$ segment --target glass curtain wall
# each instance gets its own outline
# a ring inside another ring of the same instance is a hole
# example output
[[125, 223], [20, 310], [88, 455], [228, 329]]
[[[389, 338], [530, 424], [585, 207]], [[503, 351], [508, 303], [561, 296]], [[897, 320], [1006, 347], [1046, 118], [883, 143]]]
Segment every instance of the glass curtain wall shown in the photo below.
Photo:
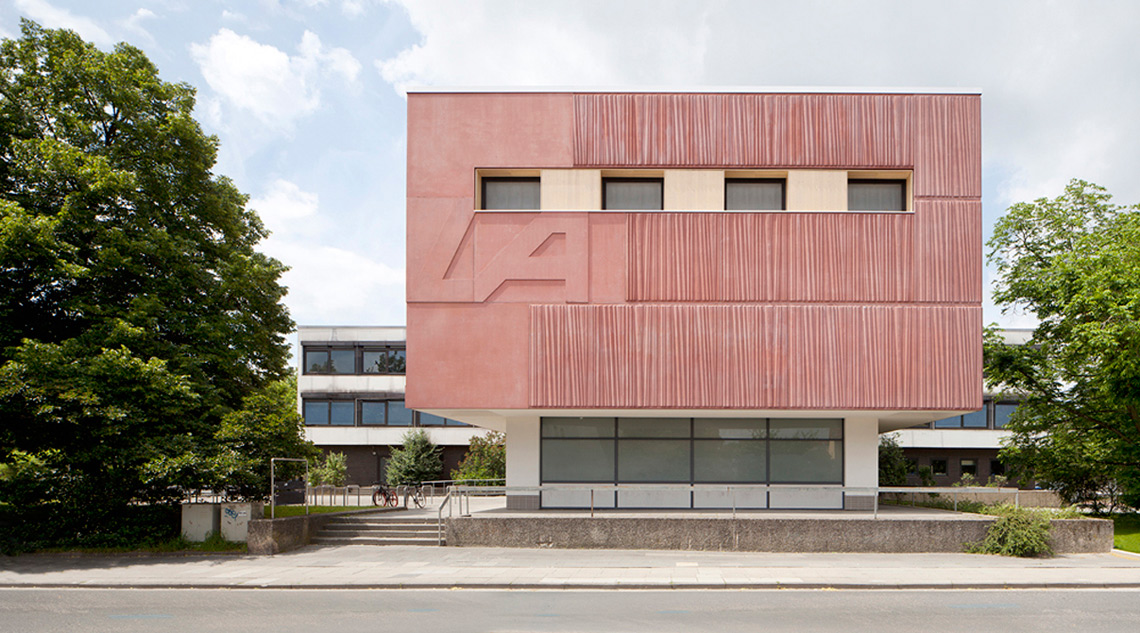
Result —
[[843, 420], [832, 419], [616, 418], [576, 418], [552, 417], [541, 420], [541, 479], [543, 483], [689, 483], [712, 484], [778, 483], [843, 484]]

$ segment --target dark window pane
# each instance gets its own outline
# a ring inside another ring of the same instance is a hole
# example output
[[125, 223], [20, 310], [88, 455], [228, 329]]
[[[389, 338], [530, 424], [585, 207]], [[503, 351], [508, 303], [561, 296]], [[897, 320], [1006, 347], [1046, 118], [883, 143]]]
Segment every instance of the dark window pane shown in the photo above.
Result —
[[542, 482], [612, 482], [614, 477], [614, 439], [542, 439], [541, 444], [541, 464]]
[[386, 423], [385, 416], [385, 402], [379, 401], [366, 401], [361, 403], [361, 425], [383, 425]]
[[456, 420], [450, 419], [445, 419], [445, 424], [448, 426], [453, 426], [468, 427], [472, 425], [470, 425]]
[[935, 421], [934, 426], [936, 428], [960, 428], [962, 416], [955, 416]]
[[328, 350], [305, 350], [304, 355], [305, 365], [305, 373], [310, 373], [317, 374], [330, 372], [328, 354]]
[[405, 408], [405, 402], [402, 400], [390, 400], [388, 403], [388, 410], [387, 423], [391, 426], [411, 426], [412, 422], [413, 410]]
[[987, 428], [987, 420], [986, 409], [981, 410], [966, 414], [963, 416], [963, 426], [967, 428]]
[[1003, 476], [1005, 473], [1005, 465], [999, 460], [993, 459], [995, 460], [990, 460], [990, 472], [991, 476]]
[[629, 179], [606, 179], [603, 183], [603, 209], [638, 210], [661, 210], [663, 206], [663, 185], [662, 180], [656, 179], [651, 180]]
[[328, 415], [329, 411], [327, 402], [313, 402], [305, 401], [303, 407], [303, 416], [306, 425], [328, 425]]
[[618, 482], [690, 482], [690, 440], [638, 440], [626, 439], [618, 442]]
[[771, 419], [769, 426], [769, 437], [781, 439], [841, 439], [843, 421], [839, 419]]
[[741, 440], [694, 440], [694, 481], [710, 483], [758, 483], [766, 481], [766, 442]]
[[363, 372], [367, 374], [380, 374], [387, 373], [388, 369], [387, 352], [383, 350], [366, 350], [362, 352], [363, 368]]
[[943, 459], [931, 459], [931, 469], [933, 475], [947, 475], [947, 460]]
[[559, 438], [590, 437], [614, 437], [615, 427], [613, 418], [591, 418], [554, 417], [542, 419], [542, 437]]
[[906, 211], [905, 196], [906, 184], [905, 180], [848, 180], [848, 210], [857, 211]]
[[420, 412], [418, 422], [420, 426], [443, 426], [446, 422], [445, 418], [428, 413]]
[[355, 351], [352, 349], [333, 349], [329, 351], [330, 363], [328, 373], [341, 374], [355, 374]]
[[784, 194], [784, 183], [780, 180], [737, 180], [732, 179], [726, 180], [725, 189], [725, 210], [781, 210], [785, 209]]
[[702, 419], [698, 418], [694, 422], [694, 438], [740, 439], [765, 439], [767, 435], [767, 424], [765, 419]]
[[690, 422], [688, 418], [632, 418], [618, 420], [618, 437], [651, 438], [688, 438], [690, 434]]
[[482, 208], [487, 210], [502, 209], [527, 209], [538, 210], [540, 206], [540, 178], [483, 178], [483, 191]]
[[974, 459], [961, 459], [960, 464], [962, 474], [977, 475], [977, 461]]
[[388, 368], [387, 372], [393, 374], [404, 374], [406, 371], [406, 350], [402, 349], [395, 350], [390, 350], [388, 356]]
[[1005, 428], [1017, 406], [1016, 404], [995, 404], [994, 429], [1000, 429]]
[[344, 401], [340, 402], [329, 402], [330, 416], [330, 423], [333, 425], [350, 426], [354, 425], [354, 417], [355, 403], [350, 401]]
[[769, 442], [770, 458], [770, 476], [772, 482], [793, 483], [838, 483], [843, 481], [842, 462], [842, 441], [785, 441], [773, 440]]

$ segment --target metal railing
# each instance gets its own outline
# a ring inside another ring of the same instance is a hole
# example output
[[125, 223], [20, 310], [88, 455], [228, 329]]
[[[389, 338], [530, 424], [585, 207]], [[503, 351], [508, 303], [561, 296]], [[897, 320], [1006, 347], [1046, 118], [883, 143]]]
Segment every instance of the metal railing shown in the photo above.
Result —
[[[682, 510], [689, 509], [713, 511], [730, 509], [734, 518], [739, 509], [760, 510], [774, 509], [785, 510], [808, 510], [823, 509], [803, 505], [807, 500], [787, 505], [773, 505], [772, 495], [814, 495], [814, 499], [819, 500], [819, 495], [831, 495], [841, 504], [831, 509], [843, 509], [850, 498], [869, 500], [873, 518], [878, 518], [880, 493], [898, 493], [916, 495], [945, 495], [951, 498], [955, 511], [962, 495], [1014, 494], [1014, 504], [1020, 506], [1018, 490], [1010, 488], [972, 487], [870, 487], [821, 484], [813, 485], [751, 484], [726, 485], [706, 484], [544, 484], [537, 486], [473, 486], [459, 485], [450, 487], [446, 502], [451, 512], [450, 504], [457, 501], [459, 516], [470, 516], [471, 496], [500, 496], [510, 494], [576, 493], [589, 496], [588, 506], [584, 501], [573, 507], [589, 508], [592, 517], [599, 508], [618, 509], [618, 496], [624, 493], [688, 493], [707, 497], [698, 507], [680, 506], [671, 509]], [[755, 502], [759, 495], [763, 495], [763, 503]], [[668, 506], [660, 510], [671, 510]]]

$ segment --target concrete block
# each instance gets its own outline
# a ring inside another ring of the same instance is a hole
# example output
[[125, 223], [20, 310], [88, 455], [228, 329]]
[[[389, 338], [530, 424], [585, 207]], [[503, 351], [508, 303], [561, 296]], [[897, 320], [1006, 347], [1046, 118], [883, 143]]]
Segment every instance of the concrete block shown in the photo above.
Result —
[[193, 542], [202, 542], [212, 533], [220, 532], [220, 504], [212, 503], [183, 503], [182, 508], [181, 532], [184, 538]]
[[248, 525], [251, 520], [263, 518], [263, 503], [259, 502], [251, 503], [227, 503], [221, 504], [220, 515], [220, 530], [223, 538], [228, 541], [239, 542], [246, 542], [248, 535]]

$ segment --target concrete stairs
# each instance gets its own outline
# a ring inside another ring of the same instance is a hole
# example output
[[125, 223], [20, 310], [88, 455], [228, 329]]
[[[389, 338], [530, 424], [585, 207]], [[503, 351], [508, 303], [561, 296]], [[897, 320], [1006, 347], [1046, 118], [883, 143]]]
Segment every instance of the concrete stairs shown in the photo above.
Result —
[[391, 513], [352, 515], [337, 517], [329, 521], [312, 539], [312, 544], [363, 545], [409, 545], [436, 546], [440, 545], [438, 524], [435, 518], [422, 518], [400, 517], [401, 512]]

